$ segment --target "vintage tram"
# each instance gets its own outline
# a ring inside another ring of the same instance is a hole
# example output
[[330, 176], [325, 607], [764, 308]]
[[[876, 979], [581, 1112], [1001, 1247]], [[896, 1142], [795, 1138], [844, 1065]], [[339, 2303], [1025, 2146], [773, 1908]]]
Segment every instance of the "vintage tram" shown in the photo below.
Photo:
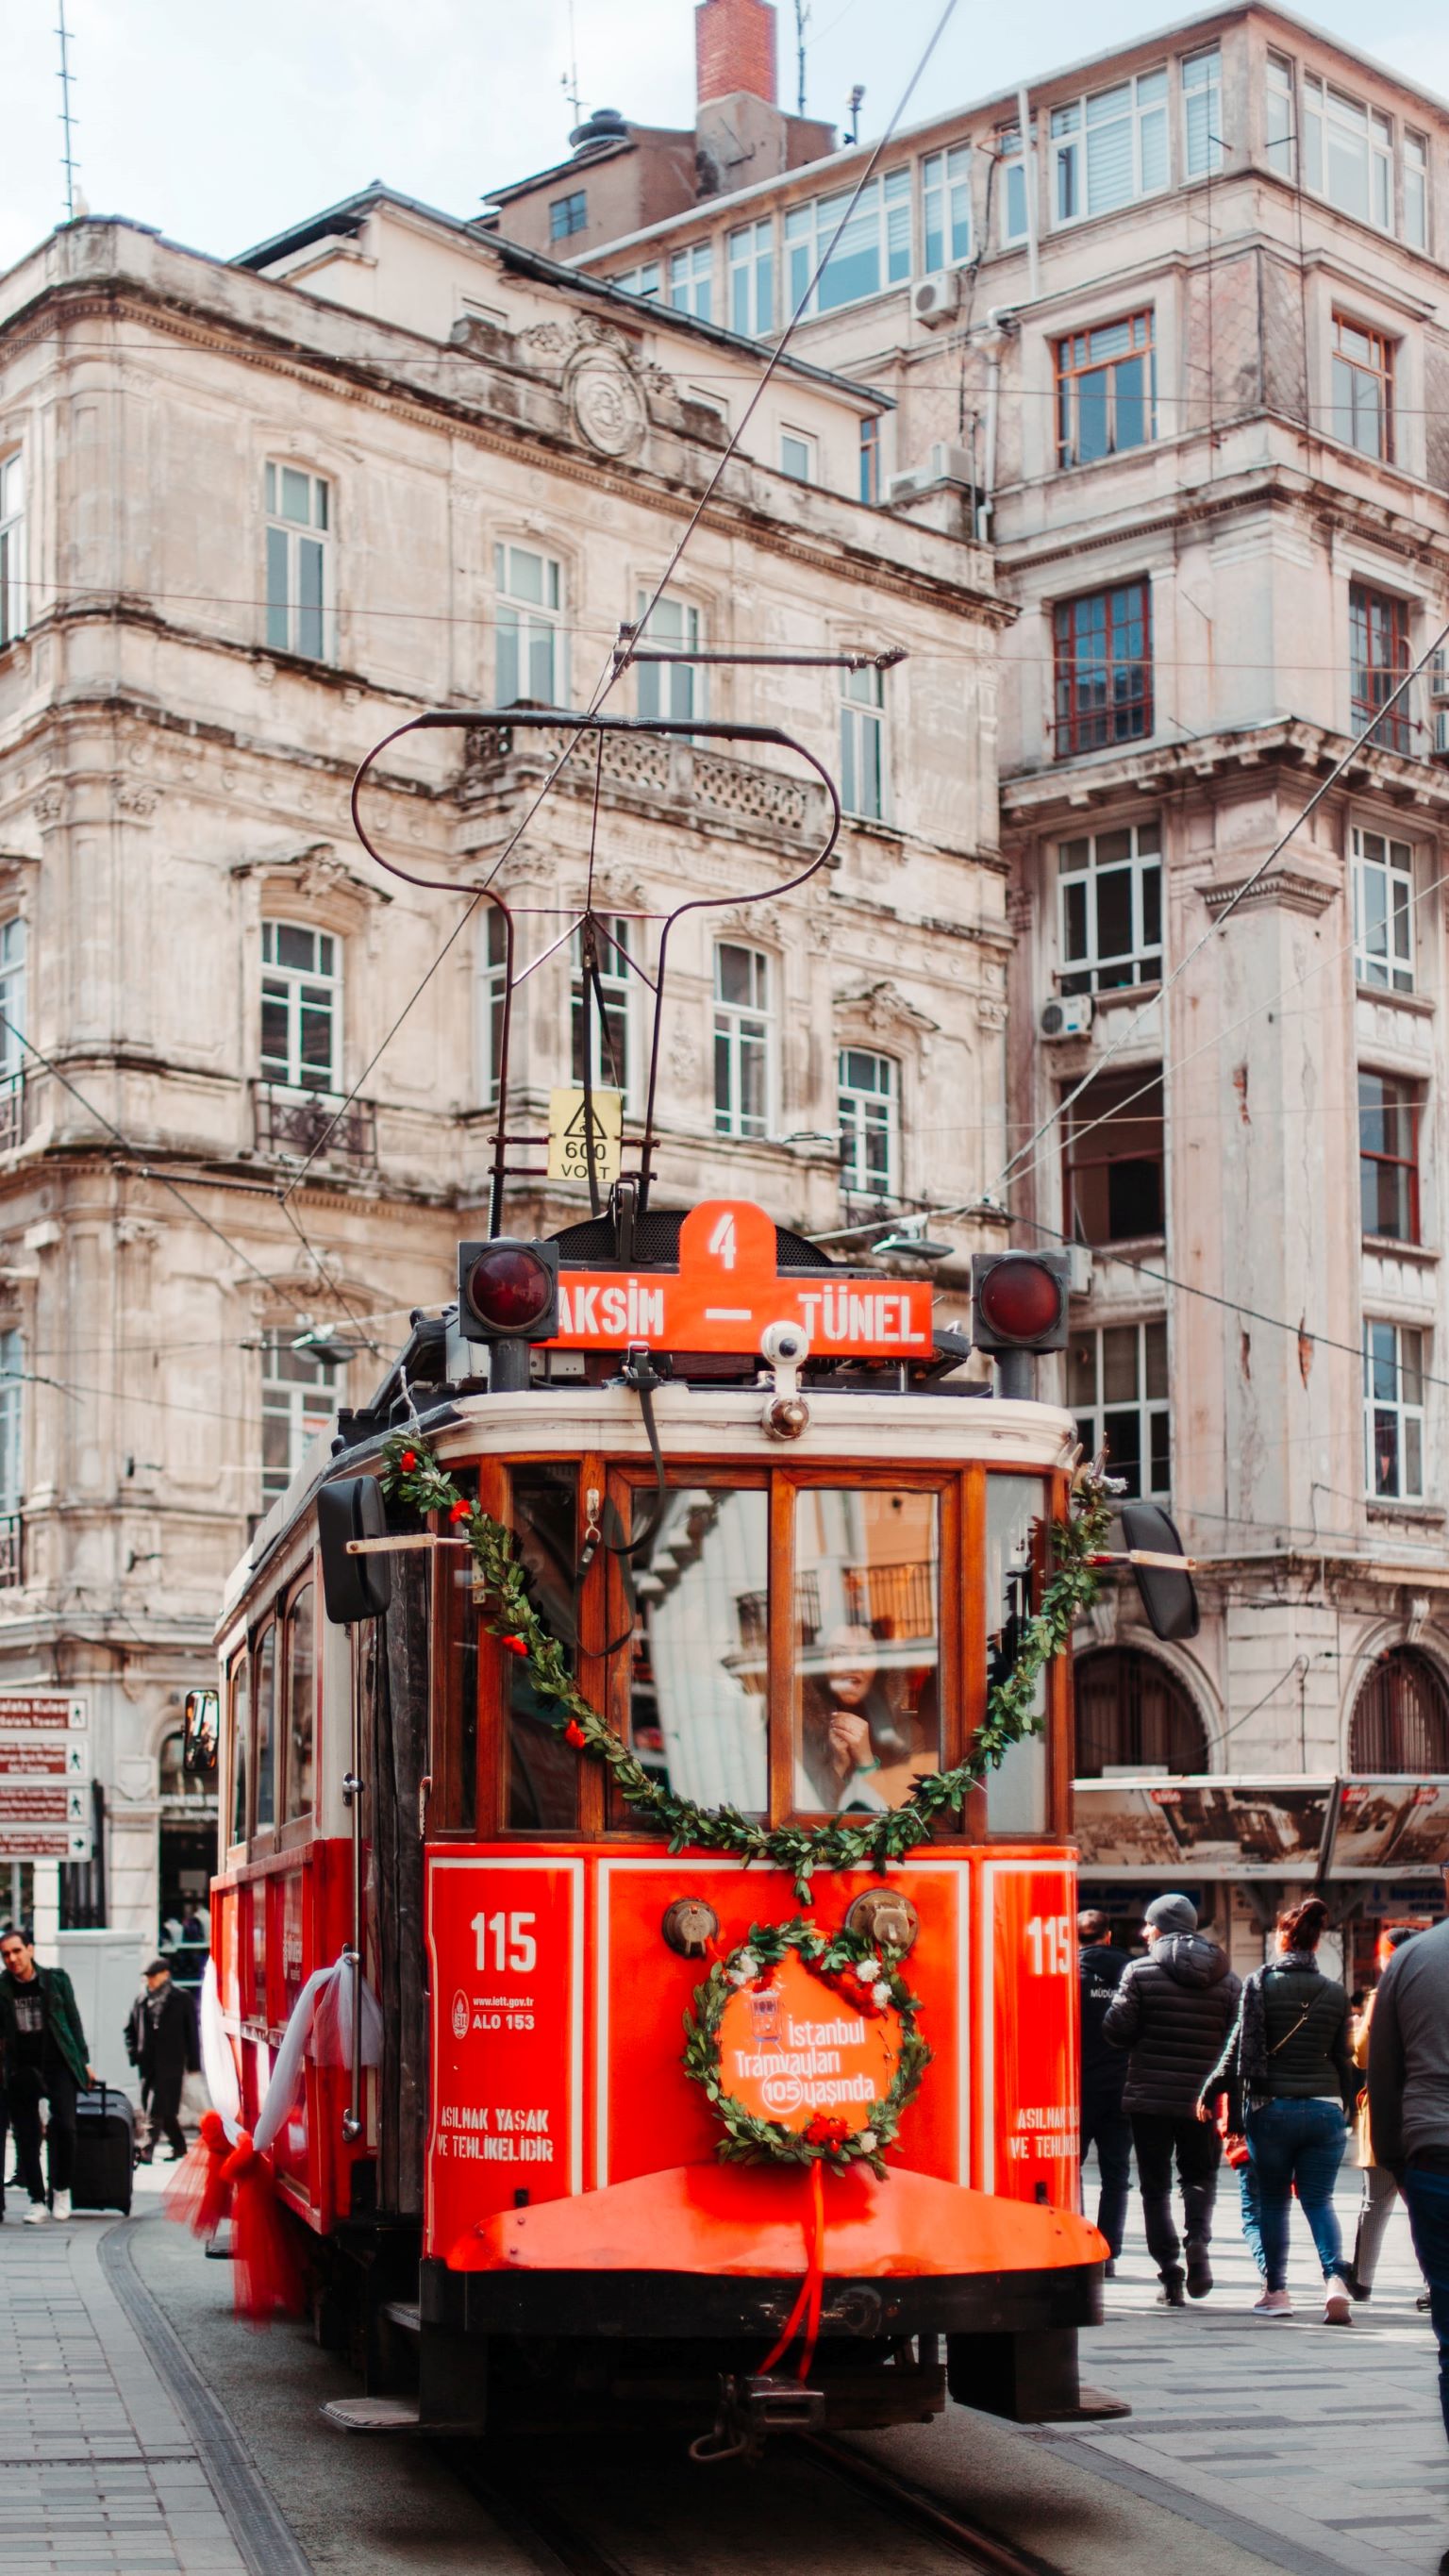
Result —
[[[269, 1515], [232, 1582], [219, 1634], [222, 1866], [213, 1890], [215, 2001], [244, 2125], [253, 2124], [310, 1972], [355, 1951], [380, 2009], [380, 2045], [354, 2049], [309, 2056], [270, 2151], [279, 2196], [316, 2245], [319, 2315], [353, 2327], [374, 2400], [454, 2430], [529, 2408], [669, 2415], [736, 2447], [773, 2422], [880, 2424], [930, 2416], [946, 2396], [1031, 2418], [1077, 2409], [1076, 2329], [1097, 2316], [1103, 2241], [1077, 2213], [1077, 2042], [1068, 1657], [1037, 1616], [1070, 1523], [1071, 1421], [1057, 1409], [962, 1379], [963, 1343], [933, 1332], [927, 1284], [852, 1274], [751, 1206], [718, 1202], [621, 1226], [615, 1209], [543, 1243], [465, 1246], [461, 1312], [421, 1321], [377, 1392]], [[928, 1797], [961, 1769], [1013, 1676], [1022, 1722], [956, 1806]], [[1061, 1269], [1018, 1255], [1021, 1343], [1038, 1336]], [[794, 2317], [804, 2366], [763, 2369]]]

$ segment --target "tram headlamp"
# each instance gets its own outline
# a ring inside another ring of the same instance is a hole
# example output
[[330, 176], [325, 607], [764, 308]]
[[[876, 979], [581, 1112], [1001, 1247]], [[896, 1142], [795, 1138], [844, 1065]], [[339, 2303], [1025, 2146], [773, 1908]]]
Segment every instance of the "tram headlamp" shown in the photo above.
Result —
[[972, 1342], [977, 1349], [989, 1352], [1008, 1350], [1043, 1351], [1066, 1347], [1071, 1279], [1071, 1254], [1010, 1252], [972, 1257]]
[[499, 1237], [487, 1242], [465, 1242], [459, 1246], [459, 1330], [469, 1340], [549, 1340], [558, 1330], [558, 1250], [555, 1243]]

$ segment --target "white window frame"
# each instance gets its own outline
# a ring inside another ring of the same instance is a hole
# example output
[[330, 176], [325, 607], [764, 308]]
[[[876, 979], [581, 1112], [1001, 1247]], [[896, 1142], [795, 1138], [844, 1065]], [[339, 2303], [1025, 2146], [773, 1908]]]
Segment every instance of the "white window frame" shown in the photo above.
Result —
[[1268, 167], [1278, 175], [1290, 180], [1294, 177], [1297, 109], [1294, 65], [1290, 59], [1270, 50], [1266, 55], [1264, 97], [1264, 154]]
[[[311, 469], [272, 457], [264, 466], [265, 541], [265, 629], [267, 649], [325, 662], [333, 659], [335, 503], [332, 482]], [[301, 502], [298, 484], [306, 486], [306, 517], [299, 517], [290, 505]], [[303, 598], [315, 569], [318, 596]]]
[[[782, 422], [780, 433], [780, 473], [792, 480], [803, 484], [816, 485], [819, 479], [819, 457], [818, 442], [814, 434]], [[798, 462], [792, 460], [790, 450], [797, 451]]]
[[[1058, 983], [1062, 992], [1114, 991], [1161, 980], [1163, 957], [1163, 864], [1160, 817], [1134, 824], [1113, 826], [1056, 844], [1058, 903]], [[1103, 875], [1130, 872], [1131, 946], [1125, 954], [1102, 955], [1097, 894]], [[1081, 956], [1068, 956], [1070, 889], [1085, 887], [1087, 944]], [[1099, 855], [1102, 843], [1126, 833], [1130, 845], [1126, 857]], [[1148, 934], [1148, 912], [1155, 903], [1159, 933], [1154, 941]], [[1085, 851], [1085, 857], [1067, 864], [1069, 852]], [[1142, 968], [1155, 965], [1155, 973], [1144, 974]]]
[[[335, 933], [275, 915], [262, 921], [262, 1003], [280, 1004], [287, 1013], [286, 1055], [260, 1053], [261, 1079], [275, 1088], [306, 1096], [340, 1094], [343, 1020], [342, 942]], [[305, 1062], [302, 1043], [304, 1015], [325, 1016], [329, 1043], [325, 1083], [315, 1078], [322, 1067]], [[313, 965], [282, 960], [283, 933], [312, 942]]]
[[886, 821], [889, 807], [887, 742], [883, 672], [872, 666], [842, 674], [840, 713], [841, 765], [840, 789], [843, 813], [855, 820]]
[[969, 261], [972, 253], [971, 148], [969, 142], [924, 156], [921, 163], [922, 236], [922, 261], [925, 274], [942, 271]]
[[25, 1050], [16, 1031], [25, 1026], [28, 934], [25, 918], [15, 914], [0, 927], [0, 1024], [0, 1086], [11, 1088], [24, 1072]]
[[[1384, 112], [1342, 90], [1317, 73], [1303, 73], [1301, 82], [1302, 182], [1307, 190], [1346, 214], [1392, 236], [1395, 230], [1395, 127]], [[1364, 205], [1351, 202], [1333, 189], [1335, 146], [1341, 155], [1348, 150], [1361, 159], [1364, 179]]]
[[17, 641], [27, 629], [25, 481], [23, 452], [18, 448], [0, 458], [0, 651]]
[[729, 327], [741, 336], [760, 337], [775, 329], [777, 261], [773, 218], [766, 218], [731, 231], [727, 236], [726, 255], [729, 296]]
[[[1353, 824], [1351, 831], [1355, 981], [1376, 991], [1403, 994], [1416, 991], [1416, 965], [1415, 846], [1376, 828]], [[1371, 885], [1380, 895], [1385, 946], [1381, 953], [1368, 947], [1369, 895]]]
[[[1423, 1501], [1425, 1493], [1426, 1407], [1424, 1402], [1427, 1331], [1368, 1316], [1364, 1319], [1365, 1487], [1370, 1502]], [[1395, 1457], [1395, 1482], [1380, 1484], [1375, 1441], [1378, 1417], [1392, 1426]], [[1392, 1394], [1376, 1392], [1376, 1373], [1387, 1364], [1392, 1378]], [[1405, 1364], [1410, 1345], [1413, 1351], [1407, 1370]], [[1418, 1393], [1405, 1394], [1406, 1384]]]
[[[622, 1023], [622, 1064], [615, 1064], [601, 1027], [597, 993], [593, 995], [589, 1024], [591, 1040], [590, 1080], [593, 1087], [621, 1090], [626, 1110], [634, 1106], [638, 1075], [635, 1020], [637, 976], [619, 955], [634, 956], [639, 925], [624, 915], [599, 915], [598, 978], [610, 1016], [617, 1014]], [[584, 985], [581, 927], [574, 930], [570, 943], [570, 1083], [581, 1083], [579, 1064]]]
[[[551, 688], [540, 704], [567, 704], [567, 639], [563, 627], [565, 591], [563, 567], [558, 560], [537, 547], [502, 539], [494, 545], [495, 627], [495, 693], [500, 707], [539, 697], [533, 686], [535, 653], [547, 652]], [[518, 570], [523, 563], [539, 566], [538, 597], [533, 596], [530, 579]]]
[[603, 282], [642, 300], [658, 300], [662, 290], [662, 276], [661, 263], [656, 259], [629, 270], [607, 275]]
[[912, 218], [912, 168], [908, 162], [875, 177], [862, 192], [834, 252], [834, 262], [842, 271], [851, 260], [873, 257], [877, 266], [874, 281], [849, 294], [832, 291], [829, 264], [821, 277], [814, 275], [818, 263], [834, 235], [849, 202], [849, 190], [789, 208], [785, 214], [783, 260], [790, 314], [797, 312], [809, 285], [808, 315], [841, 310], [909, 281], [913, 273]]
[[[1069, 1351], [1074, 1362], [1078, 1351], [1091, 1346], [1094, 1394], [1091, 1403], [1079, 1405], [1069, 1380], [1067, 1406], [1077, 1420], [1077, 1434], [1090, 1458], [1108, 1445], [1108, 1473], [1122, 1472], [1111, 1455], [1108, 1416], [1136, 1415], [1141, 1499], [1167, 1501], [1171, 1491], [1171, 1408], [1166, 1317], [1150, 1317], [1140, 1321], [1082, 1328], [1071, 1333]], [[1105, 1338], [1109, 1334], [1131, 1337], [1134, 1392], [1129, 1396], [1109, 1399], [1105, 1392]], [[1153, 1426], [1158, 1423], [1165, 1425], [1167, 1451], [1166, 1474], [1154, 1480]], [[1153, 1358], [1160, 1356], [1160, 1394], [1148, 1393]], [[1148, 1335], [1159, 1337], [1149, 1346]]]
[[1430, 144], [1426, 135], [1406, 126], [1402, 129], [1401, 152], [1402, 176], [1402, 239], [1410, 246], [1427, 251], [1430, 238]]
[[312, 1439], [332, 1424], [343, 1364], [293, 1349], [290, 1328], [278, 1327], [263, 1334], [261, 1407], [264, 1430], [268, 1422], [286, 1421], [287, 1429], [287, 1468], [269, 1467], [263, 1458], [261, 1472], [263, 1510], [268, 1509], [288, 1488]]
[[[1186, 179], [1213, 174], [1223, 167], [1224, 146], [1221, 134], [1221, 52], [1217, 45], [1181, 60], [1183, 156], [1183, 172]], [[1201, 113], [1195, 113], [1199, 101], [1207, 102]]]
[[501, 907], [490, 902], [485, 907], [486, 916], [479, 933], [478, 993], [479, 1091], [483, 1106], [490, 1107], [497, 1102], [502, 1061], [503, 1018], [507, 987], [507, 926]]
[[[1031, 230], [1027, 190], [1031, 174], [1027, 156], [1023, 150], [1020, 128], [1011, 127], [998, 130], [995, 140], [1000, 173], [999, 236], [1002, 248], [1029, 240]], [[1037, 131], [1033, 125], [1031, 138], [1034, 149]]]
[[[767, 1140], [772, 1129], [775, 1091], [775, 989], [778, 966], [774, 955], [739, 941], [716, 941], [713, 955], [714, 1125], [716, 1134], [755, 1141]], [[723, 962], [726, 951], [749, 959], [750, 998], [732, 1002], [722, 993]], [[745, 1108], [745, 1071], [758, 1067], [760, 1108]]]
[[667, 300], [670, 305], [708, 323], [712, 320], [714, 257], [713, 239], [686, 246], [669, 254]]
[[[708, 670], [692, 663], [636, 664], [637, 712], [642, 719], [684, 722], [706, 722], [708, 713]], [[645, 621], [650, 594], [642, 589], [637, 594], [638, 639], [662, 650], [698, 652], [705, 648], [704, 618], [698, 605], [679, 595], [666, 592], [656, 603]]]
[[[1165, 192], [1172, 184], [1169, 74], [1165, 64], [1054, 107], [1050, 112], [1051, 226], [1057, 231]], [[1125, 122], [1130, 129], [1130, 178], [1125, 194], [1094, 199], [1094, 160], [1098, 161], [1105, 181], [1107, 154], [1093, 155], [1093, 140], [1114, 135]], [[1157, 163], [1160, 155], [1160, 176], [1143, 175]], [[1113, 101], [1124, 102], [1116, 113], [1110, 113]]]
[[23, 1449], [25, 1401], [25, 1358], [23, 1336], [18, 1326], [0, 1331], [0, 1515], [13, 1516], [20, 1511], [24, 1494]]
[[[837, 1085], [842, 1189], [848, 1196], [874, 1199], [898, 1197], [901, 1187], [901, 1080], [898, 1059], [844, 1039], [838, 1048]], [[851, 1059], [873, 1066], [885, 1079], [871, 1083], [861, 1081]], [[872, 1169], [872, 1146], [878, 1155], [877, 1168]]]

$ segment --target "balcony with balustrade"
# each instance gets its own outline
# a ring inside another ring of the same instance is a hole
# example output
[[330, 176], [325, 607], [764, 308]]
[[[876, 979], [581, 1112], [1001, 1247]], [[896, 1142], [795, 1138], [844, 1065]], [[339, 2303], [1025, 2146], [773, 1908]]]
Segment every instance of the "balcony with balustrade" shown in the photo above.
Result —
[[467, 737], [459, 803], [465, 812], [506, 811], [520, 796], [532, 794], [563, 760], [554, 791], [591, 801], [597, 781], [603, 803], [612, 808], [687, 826], [697, 833], [717, 833], [795, 852], [824, 837], [829, 809], [824, 789], [800, 764], [789, 766], [737, 758], [694, 741], [648, 733], [604, 735], [601, 763], [598, 736], [583, 735], [571, 751], [572, 729], [564, 724], [525, 729], [503, 724], [479, 728]]
[[377, 1103], [329, 1091], [303, 1091], [259, 1080], [252, 1082], [254, 1149], [266, 1159], [300, 1164], [311, 1159], [334, 1170], [370, 1171], [377, 1161]]

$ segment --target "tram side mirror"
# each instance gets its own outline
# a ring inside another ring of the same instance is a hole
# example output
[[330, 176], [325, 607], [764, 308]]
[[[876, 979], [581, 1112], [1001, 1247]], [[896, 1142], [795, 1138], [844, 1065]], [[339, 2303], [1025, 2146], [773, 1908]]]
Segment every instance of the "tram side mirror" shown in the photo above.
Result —
[[318, 1531], [325, 1613], [332, 1624], [349, 1625], [385, 1614], [393, 1597], [391, 1557], [385, 1553], [360, 1555], [348, 1553], [350, 1541], [386, 1536], [385, 1507], [380, 1485], [374, 1477], [342, 1479], [320, 1487], [317, 1496]]
[[[1137, 1564], [1132, 1568], [1147, 1620], [1160, 1641], [1187, 1640], [1197, 1635], [1201, 1617], [1195, 1588], [1189, 1572], [1165, 1567]], [[1124, 1501], [1119, 1508], [1125, 1548], [1178, 1557], [1185, 1554], [1177, 1528], [1168, 1514], [1155, 1505], [1139, 1501]]]
[[213, 1773], [217, 1767], [219, 1735], [219, 1694], [214, 1688], [188, 1691], [184, 1705], [182, 1767], [185, 1774], [194, 1776]]

